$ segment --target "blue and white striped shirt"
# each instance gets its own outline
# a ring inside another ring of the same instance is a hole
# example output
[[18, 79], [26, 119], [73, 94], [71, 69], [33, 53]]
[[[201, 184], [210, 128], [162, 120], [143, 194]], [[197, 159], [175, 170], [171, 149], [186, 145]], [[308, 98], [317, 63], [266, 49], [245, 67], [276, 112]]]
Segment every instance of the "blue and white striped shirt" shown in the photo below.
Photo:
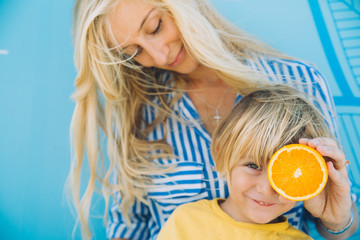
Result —
[[[167, 128], [166, 142], [173, 147], [174, 153], [180, 159], [168, 160], [158, 160], [162, 164], [170, 164], [176, 161], [177, 165], [172, 173], [167, 174], [167, 177], [154, 177], [154, 184], [159, 187], [150, 188], [147, 195], [148, 205], [136, 201], [132, 209], [132, 225], [126, 225], [116, 204], [110, 209], [109, 221], [107, 229], [107, 237], [112, 238], [141, 239], [156, 239], [158, 232], [174, 209], [181, 204], [202, 199], [224, 198], [228, 197], [228, 191], [225, 183], [214, 169], [214, 163], [210, 153], [211, 138], [207, 131], [199, 122], [200, 118], [189, 96], [185, 93], [172, 108], [177, 117], [169, 116], [166, 126], [157, 126], [149, 136], [149, 140], [163, 139], [164, 127]], [[249, 61], [248, 64], [253, 68], [268, 75], [270, 81], [287, 84], [300, 81], [306, 84], [296, 85], [300, 90], [314, 97], [314, 103], [322, 112], [329, 121], [329, 126], [337, 135], [334, 104], [327, 83], [321, 74], [313, 67], [299, 61], [260, 57], [255, 61]], [[293, 226], [306, 231], [303, 222], [304, 205], [300, 202], [285, 215]], [[145, 120], [149, 123], [155, 119], [156, 110], [148, 104], [144, 109]], [[242, 97], [238, 95], [236, 102]], [[323, 101], [315, 101], [319, 98]], [[180, 118], [187, 121], [179, 121]]]

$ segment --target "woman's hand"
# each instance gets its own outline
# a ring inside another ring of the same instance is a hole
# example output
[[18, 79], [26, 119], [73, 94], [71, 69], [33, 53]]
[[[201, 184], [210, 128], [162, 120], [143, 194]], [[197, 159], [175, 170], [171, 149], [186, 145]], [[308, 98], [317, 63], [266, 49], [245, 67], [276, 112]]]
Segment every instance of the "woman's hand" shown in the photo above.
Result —
[[350, 186], [347, 171], [345, 166], [348, 164], [343, 151], [338, 147], [337, 143], [333, 139], [320, 137], [322, 138], [308, 139], [303, 138], [298, 141], [301, 144], [307, 145], [317, 150], [326, 160], [329, 174], [328, 182], [324, 190], [317, 196], [304, 202], [304, 207], [315, 217], [319, 218], [323, 226], [334, 231], [337, 231], [344, 228], [350, 221], [351, 217], [351, 209], [352, 205], [350, 193]]

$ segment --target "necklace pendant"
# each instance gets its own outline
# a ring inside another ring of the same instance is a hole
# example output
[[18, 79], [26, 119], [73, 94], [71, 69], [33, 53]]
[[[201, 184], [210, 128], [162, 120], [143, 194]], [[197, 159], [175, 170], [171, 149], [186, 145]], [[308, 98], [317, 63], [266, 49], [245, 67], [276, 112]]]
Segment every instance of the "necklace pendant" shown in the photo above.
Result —
[[222, 117], [218, 115], [215, 115], [213, 118], [215, 119], [217, 123], [219, 123]]
[[219, 123], [222, 117], [221, 116], [219, 113], [219, 109], [214, 110], [216, 111], [216, 115], [213, 117], [216, 121], [217, 125]]

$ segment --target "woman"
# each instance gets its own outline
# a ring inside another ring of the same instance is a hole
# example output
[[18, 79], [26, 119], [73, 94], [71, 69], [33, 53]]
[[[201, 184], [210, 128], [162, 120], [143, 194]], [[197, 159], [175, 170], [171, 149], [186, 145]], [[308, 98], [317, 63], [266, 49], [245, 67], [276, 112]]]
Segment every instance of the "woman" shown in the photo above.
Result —
[[[85, 235], [89, 235], [87, 224], [90, 204], [96, 180], [100, 181], [106, 202], [113, 196], [115, 200], [110, 212], [107, 234], [109, 238], [144, 239], [155, 239], [161, 227], [177, 205], [201, 199], [225, 198], [228, 194], [227, 188], [215, 170], [209, 150], [212, 133], [221, 119], [228, 114], [240, 97], [260, 86], [266, 86], [273, 82], [289, 84], [313, 96], [313, 100], [326, 117], [331, 130], [336, 134], [334, 107], [326, 82], [318, 71], [305, 63], [293, 60], [247, 36], [220, 16], [205, 0], [121, 0], [115, 1], [77, 0], [75, 7], [75, 60], [78, 72], [74, 97], [77, 103], [72, 120], [72, 136], [75, 155], [70, 175], [74, 201]], [[351, 224], [351, 201], [348, 186], [329, 186], [328, 196], [312, 206], [307, 206], [307, 210], [319, 219], [320, 233], [327, 236], [339, 236], [332, 233], [345, 229], [341, 236], [349, 236], [356, 228], [356, 224]], [[90, 175], [85, 193], [80, 197], [80, 176], [85, 148], [90, 170]], [[303, 230], [303, 205], [299, 204], [286, 215], [292, 225]], [[102, 133], [106, 134], [108, 166], [104, 172], [98, 160], [103, 146], [100, 137]], [[324, 139], [315, 139], [319, 146]]]

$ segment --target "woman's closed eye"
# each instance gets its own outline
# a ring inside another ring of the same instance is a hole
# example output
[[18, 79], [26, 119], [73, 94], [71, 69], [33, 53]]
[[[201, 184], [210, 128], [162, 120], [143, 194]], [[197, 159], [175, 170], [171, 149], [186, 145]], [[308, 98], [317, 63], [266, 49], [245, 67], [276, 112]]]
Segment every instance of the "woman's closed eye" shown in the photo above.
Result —
[[[162, 19], [159, 19], [157, 26], [151, 33], [151, 35], [153, 35], [157, 34], [160, 30], [162, 26]], [[137, 57], [138, 56], [142, 53], [143, 49], [141, 46], [138, 46], [135, 53], [134, 54], [133, 58]]]
[[159, 19], [158, 24], [155, 30], [150, 33], [153, 34], [153, 35], [157, 33], [158, 33], [161, 28], [162, 24], [162, 19]]

